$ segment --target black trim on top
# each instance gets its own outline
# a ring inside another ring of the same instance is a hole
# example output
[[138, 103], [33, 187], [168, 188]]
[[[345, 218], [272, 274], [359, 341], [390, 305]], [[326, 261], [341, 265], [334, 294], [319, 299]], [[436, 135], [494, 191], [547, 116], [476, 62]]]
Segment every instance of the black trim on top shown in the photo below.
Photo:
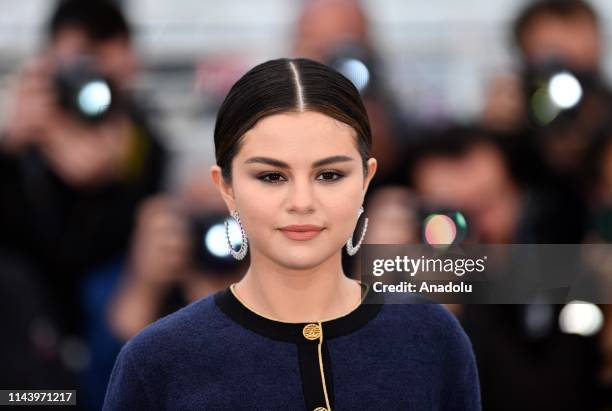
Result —
[[[214, 296], [215, 302], [222, 311], [235, 322], [256, 333], [275, 340], [297, 343], [308, 343], [317, 344], [318, 340], [306, 340], [302, 333], [304, 326], [311, 323], [292, 323], [276, 321], [256, 314], [239, 301], [228, 287]], [[366, 295], [358, 307], [344, 316], [327, 321], [322, 322], [324, 340], [331, 339], [352, 333], [363, 327], [379, 313], [382, 305], [376, 298], [375, 293], [371, 292], [367, 284], [360, 283], [363, 289], [361, 293]]]

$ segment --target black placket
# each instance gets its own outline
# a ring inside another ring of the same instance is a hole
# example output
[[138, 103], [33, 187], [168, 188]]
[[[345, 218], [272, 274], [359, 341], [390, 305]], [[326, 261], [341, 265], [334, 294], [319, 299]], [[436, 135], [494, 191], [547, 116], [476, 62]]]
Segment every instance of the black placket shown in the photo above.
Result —
[[262, 316], [252, 311], [241, 303], [234, 295], [229, 288], [216, 294], [215, 300], [220, 309], [229, 317], [237, 323], [261, 335], [272, 339], [296, 344], [298, 353], [297, 362], [301, 377], [306, 409], [321, 411], [334, 409], [333, 364], [329, 351], [327, 341], [340, 336], [347, 335], [363, 327], [379, 313], [381, 306], [380, 300], [375, 301], [374, 293], [370, 292], [368, 285], [362, 283], [362, 302], [357, 308], [346, 315], [335, 319], [318, 323], [290, 323], [273, 320]]
[[[310, 342], [298, 343], [298, 360], [302, 382], [302, 386], [307, 410], [314, 410], [318, 408], [327, 408], [327, 404], [320, 369], [318, 350], [318, 341]], [[325, 340], [322, 345], [322, 351], [323, 367], [325, 375], [325, 380], [327, 392], [327, 398], [330, 404], [330, 409], [334, 409], [333, 381], [332, 368], [328, 347]]]

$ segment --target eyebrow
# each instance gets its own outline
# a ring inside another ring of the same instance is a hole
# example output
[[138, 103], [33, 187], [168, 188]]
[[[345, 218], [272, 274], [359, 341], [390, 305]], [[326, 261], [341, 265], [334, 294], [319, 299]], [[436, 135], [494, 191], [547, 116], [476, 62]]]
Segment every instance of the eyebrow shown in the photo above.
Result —
[[[270, 165], [275, 167], [288, 169], [291, 167], [287, 163], [280, 160], [275, 159], [267, 157], [258, 156], [256, 157], [252, 157], [245, 161], [245, 164], [258, 163]], [[351, 157], [343, 155], [335, 155], [318, 160], [312, 163], [312, 167], [314, 168], [337, 162], [346, 162], [355, 160]]]

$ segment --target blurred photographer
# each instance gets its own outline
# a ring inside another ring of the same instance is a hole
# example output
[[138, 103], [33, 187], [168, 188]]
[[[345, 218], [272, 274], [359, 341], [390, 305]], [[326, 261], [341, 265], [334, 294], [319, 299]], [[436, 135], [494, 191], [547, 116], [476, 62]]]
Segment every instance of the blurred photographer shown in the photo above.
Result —
[[[229, 255], [225, 233], [224, 222], [228, 216], [226, 207], [212, 185], [207, 182], [206, 175], [197, 176], [187, 183], [181, 193], [175, 197], [162, 195], [152, 197], [145, 202], [139, 210], [136, 229], [132, 241], [130, 254], [122, 271], [120, 283], [108, 308], [109, 327], [118, 339], [126, 341], [155, 320], [173, 312], [194, 301], [227, 287], [241, 278], [245, 267], [243, 262], [237, 261]], [[238, 232], [230, 231], [232, 242], [240, 239], [239, 228]]]
[[[559, 318], [563, 305], [540, 304], [469, 304], [453, 307], [472, 342], [478, 361], [483, 409], [500, 410], [601, 410], [604, 392], [599, 376], [602, 371], [601, 349], [596, 335], [578, 336], [563, 332], [559, 325]], [[547, 238], [560, 239], [571, 228], [572, 220], [551, 220], [547, 212], [553, 207], [542, 199], [542, 194], [525, 185], [520, 175], [521, 164], [514, 162], [508, 158], [510, 136], [498, 135], [473, 127], [454, 127], [431, 136], [411, 151], [414, 157], [408, 161], [408, 176], [417, 193], [423, 196], [423, 201], [442, 206], [442, 210], [454, 210], [455, 213], [443, 213], [450, 217], [460, 212], [463, 218], [446, 219], [452, 230], [432, 230], [432, 237], [449, 238], [445, 243], [518, 244], [546, 243]]]
[[424, 209], [458, 210], [466, 219], [471, 233], [464, 240], [468, 242], [506, 244], [521, 241], [525, 231], [534, 229], [527, 221], [528, 198], [514, 172], [513, 165], [509, 160], [503, 144], [504, 136], [495, 135], [477, 127], [463, 126], [454, 126], [439, 132], [435, 132], [411, 148], [411, 157], [407, 162], [407, 179], [428, 206]]
[[[607, 125], [612, 94], [602, 75], [603, 36], [598, 15], [588, 2], [580, 0], [539, 0], [530, 3], [520, 11], [513, 25], [513, 40], [519, 53], [517, 73], [498, 77], [492, 85], [483, 115], [483, 123], [487, 128], [513, 131], [518, 136], [513, 140], [515, 162], [522, 162], [526, 182], [539, 193], [543, 214], [549, 222], [550, 233], [537, 241], [553, 243], [580, 243], [584, 238], [588, 221], [585, 163], [597, 137]], [[572, 220], [572, 226], [555, 233], [554, 221]]]
[[372, 183], [372, 187], [403, 184], [402, 167], [402, 152], [408, 140], [420, 131], [418, 121], [408, 113], [403, 112], [386, 80], [386, 71], [377, 46], [371, 34], [370, 18], [361, 0], [310, 0], [303, 2], [297, 18], [292, 46], [292, 54], [296, 56], [310, 58], [324, 63], [336, 69], [351, 81], [360, 92], [369, 117], [373, 135], [373, 152], [375, 157], [385, 160], [380, 162], [377, 177]]
[[609, 105], [612, 100], [610, 89], [603, 79], [601, 68], [603, 41], [598, 16], [587, 2], [576, 0], [570, 1], [548, 0], [535, 3], [523, 11], [515, 22], [514, 35], [522, 56], [523, 66], [523, 86], [528, 117], [533, 128], [534, 139], [548, 173], [555, 177], [565, 179], [568, 184], [580, 184], [579, 177], [584, 158], [596, 135], [608, 119]]
[[[587, 89], [592, 90], [606, 88], [601, 79], [601, 70], [603, 42], [599, 19], [595, 11], [585, 0], [537, 0], [522, 8], [514, 21], [512, 29], [512, 42], [517, 52], [517, 71], [498, 76], [492, 82], [483, 114], [483, 121], [487, 127], [497, 129], [517, 129], [529, 123], [531, 113], [529, 105], [532, 95], [528, 95], [534, 80], [544, 81], [544, 73], [552, 74], [556, 71], [568, 71], [575, 77], [587, 80]], [[537, 122], [537, 118], [532, 118], [538, 125], [545, 125], [551, 122], [560, 111], [546, 121]], [[541, 75], [539, 79], [535, 78], [537, 74]]]
[[131, 87], [138, 72], [137, 57], [132, 43], [130, 26], [119, 8], [112, 1], [59, 1], [46, 26], [47, 41], [40, 53], [15, 75], [7, 105], [0, 143], [0, 194], [3, 199], [0, 209], [0, 248], [25, 257], [40, 273], [42, 283], [58, 313], [57, 319], [62, 334], [81, 335], [83, 325], [80, 304], [80, 288], [86, 274], [125, 253], [132, 228], [135, 210], [141, 199], [159, 190], [164, 172], [166, 153], [144, 110], [135, 100]]

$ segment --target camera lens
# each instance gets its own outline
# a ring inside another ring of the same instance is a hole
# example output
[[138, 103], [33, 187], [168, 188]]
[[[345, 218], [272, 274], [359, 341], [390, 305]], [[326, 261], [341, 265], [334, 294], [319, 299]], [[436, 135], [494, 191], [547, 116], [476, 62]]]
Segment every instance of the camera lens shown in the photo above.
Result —
[[79, 118], [88, 122], [98, 122], [104, 120], [117, 106], [117, 95], [111, 82], [96, 70], [92, 58], [82, 56], [69, 63], [60, 64], [55, 76], [56, 88], [60, 105]]
[[83, 85], [77, 93], [77, 103], [79, 112], [88, 118], [102, 116], [109, 108], [112, 101], [112, 94], [109, 84], [102, 80], [95, 80]]
[[[193, 256], [195, 261], [203, 272], [212, 272], [221, 274], [235, 269], [240, 264], [230, 255], [225, 228], [226, 215], [213, 213], [190, 216], [191, 226], [193, 250]], [[233, 247], [240, 246], [241, 232], [235, 221], [230, 218], [230, 237]]]

